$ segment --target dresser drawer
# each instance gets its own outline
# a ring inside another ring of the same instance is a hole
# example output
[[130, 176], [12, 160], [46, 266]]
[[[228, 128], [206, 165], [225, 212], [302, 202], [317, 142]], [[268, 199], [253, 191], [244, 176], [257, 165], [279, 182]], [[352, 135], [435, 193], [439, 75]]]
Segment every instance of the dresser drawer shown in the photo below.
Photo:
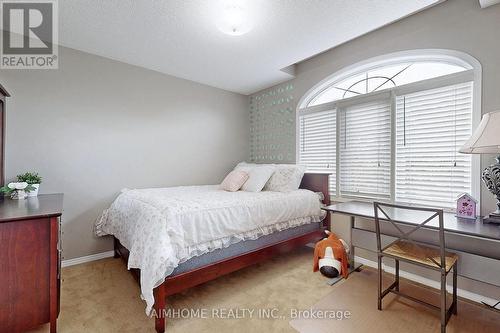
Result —
[[20, 332], [50, 321], [50, 299], [49, 295], [50, 281], [50, 218], [43, 218], [0, 223], [0, 287], [0, 333]]

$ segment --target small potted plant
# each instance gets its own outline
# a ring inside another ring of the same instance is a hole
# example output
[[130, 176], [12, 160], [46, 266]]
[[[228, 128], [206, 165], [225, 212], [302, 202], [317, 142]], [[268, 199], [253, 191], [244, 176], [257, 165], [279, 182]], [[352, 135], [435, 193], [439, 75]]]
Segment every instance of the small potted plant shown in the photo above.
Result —
[[39, 195], [38, 194], [39, 187], [42, 181], [42, 179], [37, 172], [26, 172], [26, 173], [18, 175], [17, 176], [17, 181], [20, 182], [25, 182], [33, 187], [33, 189], [27, 193], [29, 197], [35, 196]]
[[26, 182], [12, 182], [5, 186], [1, 187], [0, 190], [3, 194], [10, 195], [12, 199], [25, 199], [31, 191], [35, 190], [34, 189], [33, 185], [29, 184]]

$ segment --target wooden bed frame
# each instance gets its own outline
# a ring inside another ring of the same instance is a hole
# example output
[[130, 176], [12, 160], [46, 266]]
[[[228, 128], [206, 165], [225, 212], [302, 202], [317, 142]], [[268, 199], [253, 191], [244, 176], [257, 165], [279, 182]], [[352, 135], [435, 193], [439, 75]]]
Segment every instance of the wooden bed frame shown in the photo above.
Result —
[[[325, 228], [330, 229], [330, 216], [329, 213], [323, 221], [323, 227], [318, 230], [289, 239], [265, 246], [249, 252], [236, 256], [224, 259], [171, 277], [167, 277], [163, 283], [154, 289], [154, 294], [155, 302], [154, 306], [155, 314], [155, 324], [156, 332], [161, 333], [165, 332], [166, 320], [165, 315], [166, 297], [227, 274], [260, 262], [277, 255], [291, 251], [293, 249], [306, 244], [317, 241], [323, 237]], [[330, 205], [330, 196], [328, 182], [329, 173], [306, 173], [303, 178], [301, 183], [300, 188], [323, 193], [324, 197], [323, 204]], [[115, 258], [121, 257], [127, 264], [129, 252], [120, 242], [117, 238], [114, 238], [114, 244]], [[130, 269], [137, 281], [139, 281], [140, 273], [138, 269]]]

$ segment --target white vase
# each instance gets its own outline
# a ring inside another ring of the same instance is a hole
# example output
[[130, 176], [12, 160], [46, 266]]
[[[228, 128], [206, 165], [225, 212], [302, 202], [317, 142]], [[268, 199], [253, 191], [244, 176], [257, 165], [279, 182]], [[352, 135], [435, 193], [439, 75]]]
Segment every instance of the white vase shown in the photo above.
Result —
[[36, 197], [38, 194], [40, 184], [31, 184], [32, 188], [33, 186], [34, 188], [35, 189], [29, 192], [27, 192], [27, 196], [30, 197]]
[[11, 198], [14, 199], [21, 200], [27, 198], [27, 194], [26, 194], [25, 190], [17, 190], [13, 192], [12, 191]]

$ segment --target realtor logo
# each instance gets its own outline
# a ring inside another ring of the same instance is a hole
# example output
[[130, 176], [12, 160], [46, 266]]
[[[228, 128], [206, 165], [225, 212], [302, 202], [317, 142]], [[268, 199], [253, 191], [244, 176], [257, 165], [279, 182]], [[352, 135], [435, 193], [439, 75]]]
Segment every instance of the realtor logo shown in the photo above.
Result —
[[58, 69], [58, 63], [57, 4], [56, 0], [40, 0], [36, 1], [30, 0], [22, 1], [0, 0], [1, 8], [1, 19], [2, 35], [0, 61], [0, 68], [5, 69]]

